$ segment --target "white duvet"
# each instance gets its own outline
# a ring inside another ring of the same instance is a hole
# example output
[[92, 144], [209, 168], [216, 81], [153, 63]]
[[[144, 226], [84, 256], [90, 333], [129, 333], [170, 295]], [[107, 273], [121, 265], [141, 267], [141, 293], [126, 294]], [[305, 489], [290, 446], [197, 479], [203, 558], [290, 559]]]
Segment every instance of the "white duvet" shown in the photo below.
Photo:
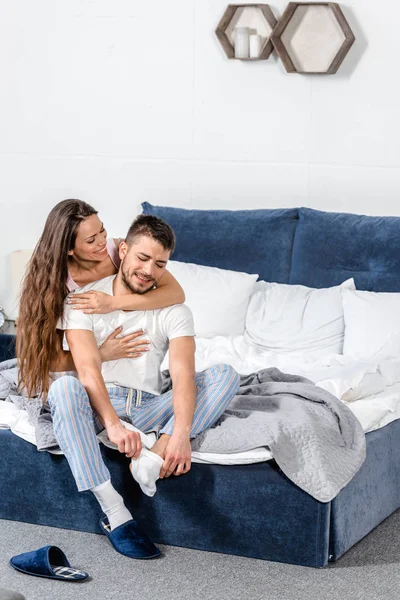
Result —
[[[221, 336], [210, 339], [196, 338], [196, 370], [200, 371], [214, 364], [221, 362], [230, 364], [241, 374], [248, 374], [269, 367], [277, 367], [283, 372], [302, 375], [327, 390], [346, 403], [358, 419], [366, 433], [385, 426], [400, 417], [400, 358], [382, 355], [366, 360], [356, 360], [344, 355], [332, 355], [318, 359], [307, 356], [275, 354], [245, 341], [244, 336], [228, 337]], [[29, 442], [35, 444], [34, 428], [29, 424], [26, 412], [18, 410], [12, 403], [0, 402], [0, 428], [11, 429], [15, 434]], [[237, 454], [210, 454], [194, 452], [192, 456], [194, 462], [221, 464], [246, 464], [266, 461], [273, 457], [268, 448], [258, 448], [253, 450]], [[161, 368], [168, 368], [168, 354]]]
[[[284, 372], [305, 376], [346, 403], [361, 423], [365, 433], [381, 428], [400, 417], [400, 359], [396, 357], [378, 355], [368, 360], [356, 360], [348, 356], [335, 354], [318, 359], [308, 356], [279, 354], [268, 351], [259, 346], [246, 342], [244, 336], [228, 337], [219, 336], [211, 339], [196, 338], [196, 370], [200, 371], [218, 362], [230, 363], [240, 374], [245, 375], [269, 367], [276, 367]], [[193, 453], [193, 461], [221, 464], [244, 464], [272, 459], [272, 453], [264, 447], [238, 455], [207, 455], [203, 453]], [[168, 355], [162, 367], [168, 369]]]

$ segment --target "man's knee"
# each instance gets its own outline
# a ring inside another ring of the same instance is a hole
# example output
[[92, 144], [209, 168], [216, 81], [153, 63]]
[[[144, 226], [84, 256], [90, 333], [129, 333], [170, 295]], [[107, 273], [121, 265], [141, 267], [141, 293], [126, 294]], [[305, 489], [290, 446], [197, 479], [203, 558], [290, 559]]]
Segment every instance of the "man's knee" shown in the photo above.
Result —
[[232, 398], [238, 391], [240, 384], [240, 376], [230, 364], [221, 363], [212, 366], [203, 371], [202, 385], [215, 389], [215, 385], [219, 392], [218, 397], [221, 398], [226, 396]]
[[220, 417], [232, 401], [238, 390], [240, 382], [240, 377], [233, 367], [227, 364], [220, 363], [210, 367], [201, 373], [201, 385], [204, 387], [199, 389], [197, 408], [197, 413], [194, 418], [191, 437], [196, 437], [198, 434], [212, 426]]
[[236, 391], [238, 390], [240, 383], [240, 376], [232, 366], [228, 364], [222, 363], [214, 366], [218, 369], [217, 374], [218, 380], [226, 384], [227, 389]]

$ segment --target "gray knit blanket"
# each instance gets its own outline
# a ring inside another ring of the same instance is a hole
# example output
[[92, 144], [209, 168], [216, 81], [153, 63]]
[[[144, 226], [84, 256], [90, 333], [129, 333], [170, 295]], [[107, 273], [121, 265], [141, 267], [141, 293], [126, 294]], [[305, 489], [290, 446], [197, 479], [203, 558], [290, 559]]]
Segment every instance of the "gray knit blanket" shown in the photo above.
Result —
[[238, 393], [215, 427], [201, 434], [192, 443], [192, 449], [202, 452], [227, 453], [239, 452], [265, 446], [269, 447], [277, 464], [286, 476], [302, 489], [321, 502], [330, 502], [358, 471], [365, 459], [366, 453], [365, 435], [359, 421], [344, 403], [306, 378], [283, 373], [275, 368], [270, 368], [242, 377]]

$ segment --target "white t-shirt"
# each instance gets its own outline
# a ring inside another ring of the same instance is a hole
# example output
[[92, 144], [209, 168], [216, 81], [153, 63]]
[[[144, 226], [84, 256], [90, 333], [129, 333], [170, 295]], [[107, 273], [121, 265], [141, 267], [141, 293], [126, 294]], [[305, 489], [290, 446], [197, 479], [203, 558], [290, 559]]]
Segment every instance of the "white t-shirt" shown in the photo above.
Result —
[[[58, 328], [64, 330], [88, 330], [93, 332], [99, 347], [117, 327], [122, 326], [124, 331], [119, 335], [127, 335], [141, 329], [145, 330], [142, 338], [150, 341], [149, 350], [139, 358], [128, 358], [106, 362], [102, 364], [102, 374], [106, 384], [112, 384], [135, 389], [158, 395], [160, 394], [162, 382], [160, 367], [168, 348], [170, 339], [186, 336], [194, 337], [194, 323], [191, 311], [186, 305], [182, 304], [151, 311], [126, 311], [118, 310], [107, 314], [97, 315], [84, 314], [81, 310], [75, 310], [65, 302], [63, 318], [58, 322]], [[78, 289], [77, 293], [92, 290], [104, 292], [113, 296], [113, 284], [116, 274]], [[64, 335], [64, 350], [68, 348]]]

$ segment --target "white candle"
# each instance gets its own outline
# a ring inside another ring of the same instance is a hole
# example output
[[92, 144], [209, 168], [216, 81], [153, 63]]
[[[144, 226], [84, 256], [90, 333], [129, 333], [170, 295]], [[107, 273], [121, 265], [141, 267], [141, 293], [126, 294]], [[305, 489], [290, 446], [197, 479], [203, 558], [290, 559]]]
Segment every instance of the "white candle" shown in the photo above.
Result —
[[234, 42], [235, 54], [235, 58], [249, 58], [249, 27], [238, 27], [233, 31], [235, 31]]
[[258, 58], [261, 52], [261, 44], [262, 40], [261, 35], [257, 34], [253, 34], [249, 36], [249, 44], [250, 58]]

